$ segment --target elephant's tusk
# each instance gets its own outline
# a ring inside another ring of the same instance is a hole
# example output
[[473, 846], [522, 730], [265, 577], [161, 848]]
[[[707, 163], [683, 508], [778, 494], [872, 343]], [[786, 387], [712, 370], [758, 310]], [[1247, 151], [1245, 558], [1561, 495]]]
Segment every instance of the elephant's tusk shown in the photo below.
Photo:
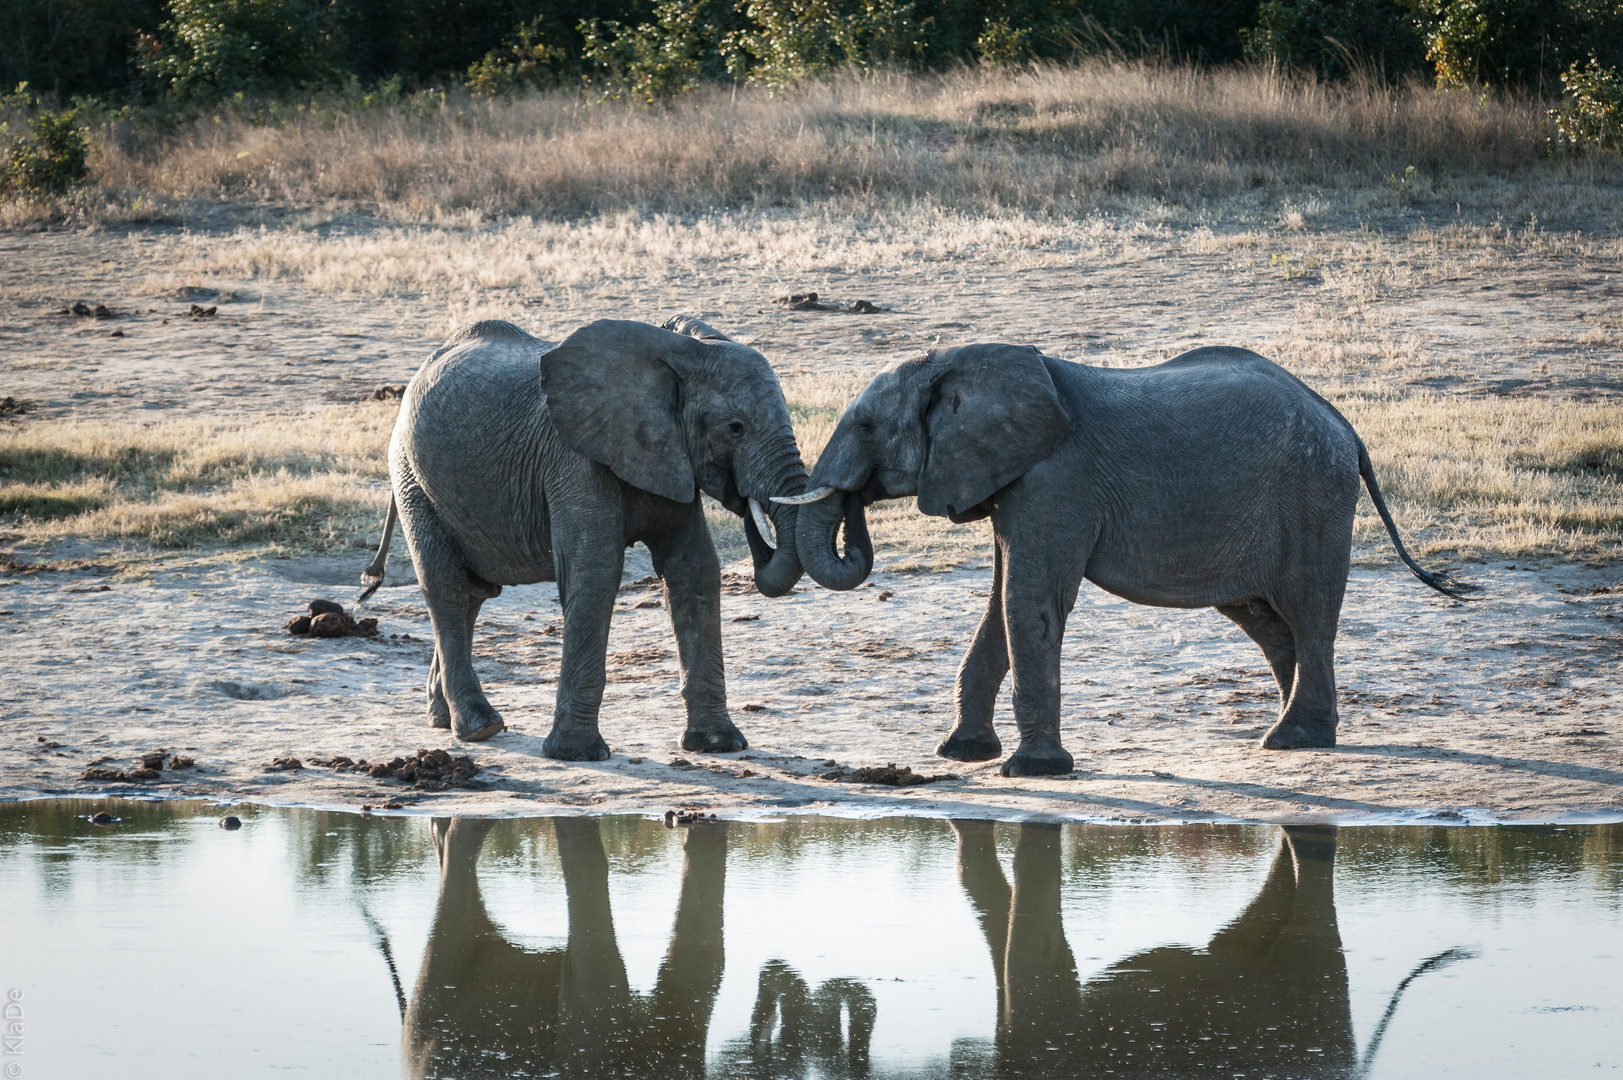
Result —
[[755, 524], [763, 540], [771, 549], [776, 550], [778, 546], [771, 524], [763, 507], [755, 498], [751, 497], [748, 501]]
[[837, 489], [829, 485], [824, 485], [796, 496], [770, 497], [772, 502], [785, 505], [804, 505], [820, 501], [835, 493]]

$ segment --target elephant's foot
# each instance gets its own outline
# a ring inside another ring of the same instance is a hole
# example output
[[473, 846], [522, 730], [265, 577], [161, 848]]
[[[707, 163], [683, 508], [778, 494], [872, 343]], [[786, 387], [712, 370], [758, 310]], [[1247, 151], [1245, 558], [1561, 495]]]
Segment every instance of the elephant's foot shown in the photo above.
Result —
[[1029, 748], [1023, 741], [1021, 745], [1002, 765], [1000, 771], [1004, 777], [1029, 777], [1063, 775], [1074, 771], [1074, 761], [1072, 755], [1056, 742]]
[[939, 757], [962, 762], [974, 762], [994, 760], [1001, 756], [1002, 748], [1000, 740], [990, 727], [976, 731], [956, 730], [937, 746], [935, 752]]
[[595, 726], [576, 726], [561, 730], [556, 724], [543, 743], [542, 752], [545, 757], [556, 760], [573, 761], [606, 761], [612, 753]]
[[460, 710], [448, 710], [450, 722], [446, 725], [452, 728], [457, 740], [471, 742], [485, 741], [506, 728], [505, 723], [499, 713], [485, 701], [479, 700]]
[[1264, 735], [1260, 743], [1263, 748], [1277, 750], [1316, 748], [1328, 748], [1336, 746], [1336, 730], [1334, 722], [1306, 725], [1281, 719]]
[[483, 742], [498, 731], [505, 731], [507, 722], [502, 720], [502, 714], [486, 705], [480, 710], [471, 710], [451, 716], [451, 731], [456, 732], [456, 737], [464, 742]]
[[440, 729], [450, 729], [452, 725], [451, 711], [447, 702], [441, 697], [430, 701], [428, 708], [428, 714], [432, 727]]
[[685, 731], [681, 743], [682, 749], [693, 752], [719, 754], [730, 753], [747, 749], [749, 744], [741, 731], [729, 722], [726, 727], [714, 727], [706, 729], [690, 728]]

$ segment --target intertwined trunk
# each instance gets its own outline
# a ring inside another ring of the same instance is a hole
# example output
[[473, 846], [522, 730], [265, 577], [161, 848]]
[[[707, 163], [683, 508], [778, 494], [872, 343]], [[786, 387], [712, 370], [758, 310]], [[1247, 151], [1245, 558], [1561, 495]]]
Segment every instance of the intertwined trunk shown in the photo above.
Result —
[[[839, 591], [852, 589], [866, 580], [873, 565], [873, 547], [868, 533], [862, 496], [859, 492], [835, 492], [823, 499], [800, 507], [797, 533], [798, 551], [806, 572], [823, 587]], [[842, 520], [845, 527], [843, 554], [837, 546], [838, 533]]]
[[752, 515], [747, 509], [744, 515], [745, 532], [752, 555], [756, 588], [766, 597], [777, 597], [788, 593], [803, 574], [796, 541], [798, 507], [772, 503], [770, 497], [797, 494], [806, 486], [806, 472], [790, 433], [787, 443], [769, 466], [760, 470], [763, 479], [757, 481], [751, 476], [740, 476], [740, 489], [754, 495], [770, 517], [778, 546], [775, 552], [761, 535]]

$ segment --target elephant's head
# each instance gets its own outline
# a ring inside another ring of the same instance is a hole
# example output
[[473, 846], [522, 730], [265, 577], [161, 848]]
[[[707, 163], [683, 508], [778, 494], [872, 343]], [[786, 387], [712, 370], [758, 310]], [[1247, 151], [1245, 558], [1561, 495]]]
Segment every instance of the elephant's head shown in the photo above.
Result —
[[[990, 497], [1058, 449], [1070, 427], [1042, 355], [1034, 347], [999, 344], [975, 344], [933, 352], [877, 376], [847, 409], [816, 464], [807, 492], [793, 501], [801, 507], [797, 544], [807, 572], [825, 588], [851, 589], [866, 579], [874, 560], [863, 508], [875, 500], [917, 495], [920, 512], [961, 522], [987, 516]], [[839, 552], [835, 538], [843, 520], [845, 553]]]
[[756, 587], [767, 596], [784, 595], [803, 572], [795, 544], [797, 507], [770, 501], [802, 491], [806, 478], [784, 397], [772, 369], [762, 355], [723, 336], [701, 322], [684, 316], [672, 320], [663, 328], [637, 322], [601, 320], [578, 330], [541, 358], [541, 382], [553, 424], [566, 443], [585, 456], [604, 465], [629, 485], [678, 502], [691, 502], [701, 490], [741, 517], [754, 561]]

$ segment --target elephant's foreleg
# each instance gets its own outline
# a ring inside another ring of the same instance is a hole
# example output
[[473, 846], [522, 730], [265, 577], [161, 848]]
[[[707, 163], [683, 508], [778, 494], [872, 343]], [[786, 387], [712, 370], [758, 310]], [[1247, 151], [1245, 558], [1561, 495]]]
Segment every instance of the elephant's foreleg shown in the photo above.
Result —
[[1287, 623], [1265, 601], [1258, 599], [1244, 603], [1217, 606], [1216, 610], [1239, 626], [1261, 649], [1271, 669], [1280, 690], [1280, 710], [1281, 716], [1292, 695], [1297, 657], [1294, 637]]
[[681, 744], [684, 750], [722, 754], [747, 749], [747, 741], [728, 715], [720, 621], [720, 565], [697, 501], [691, 513], [684, 514], [677, 525], [665, 534], [649, 542], [654, 568], [663, 581], [665, 601], [677, 646], [681, 670], [681, 694], [686, 705], [687, 725]]
[[1009, 669], [1006, 629], [1003, 614], [1003, 555], [1001, 545], [994, 543], [994, 573], [987, 610], [957, 673], [955, 688], [958, 717], [956, 729], [935, 748], [938, 756], [959, 761], [986, 761], [1001, 757], [1002, 747], [993, 723], [996, 698]]
[[1006, 776], [1041, 776], [1067, 774], [1075, 767], [1073, 759], [1060, 742], [1060, 658], [1066, 619], [1074, 603], [1080, 580], [1080, 570], [1072, 577], [1059, 570], [1040, 552], [1023, 553], [1011, 545], [1003, 591], [1003, 608], [1013, 680], [1013, 709], [1021, 740], [1014, 754], [1004, 761], [1000, 771]]
[[596, 761], [609, 759], [610, 750], [599, 731], [598, 718], [606, 682], [605, 657], [614, 602], [619, 587], [624, 554], [617, 535], [575, 538], [566, 551], [555, 547], [555, 559], [564, 614], [563, 645], [553, 726], [543, 744], [543, 755], [557, 760]]

